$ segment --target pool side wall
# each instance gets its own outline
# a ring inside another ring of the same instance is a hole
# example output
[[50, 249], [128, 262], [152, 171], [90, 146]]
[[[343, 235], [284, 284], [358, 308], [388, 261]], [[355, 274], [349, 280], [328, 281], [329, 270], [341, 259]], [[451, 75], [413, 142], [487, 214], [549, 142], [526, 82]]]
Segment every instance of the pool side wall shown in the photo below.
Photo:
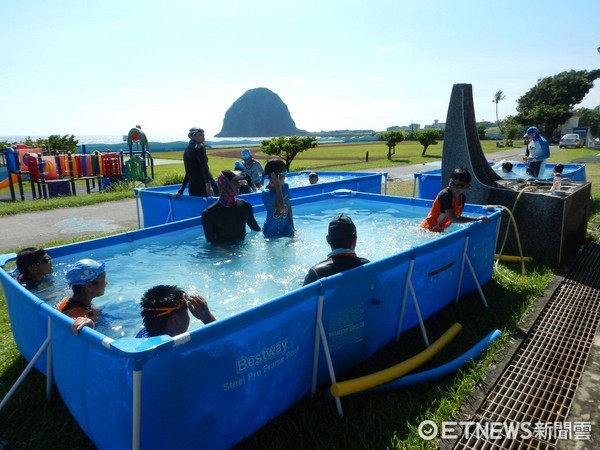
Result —
[[[136, 189], [136, 194], [141, 204], [144, 228], [200, 216], [203, 210], [215, 202], [216, 198], [193, 197], [185, 194], [173, 201], [172, 195], [179, 190], [180, 185], [172, 185], [153, 188]], [[296, 198], [321, 194], [340, 189], [348, 189], [353, 191], [380, 194], [382, 185], [382, 178], [387, 178], [387, 173], [334, 172], [318, 172], [322, 176], [344, 176], [348, 178], [331, 182], [322, 182], [312, 185], [290, 188], [290, 197]], [[262, 204], [262, 193], [243, 194], [237, 197], [248, 201], [252, 206]], [[307, 174], [301, 173], [289, 173], [287, 177], [302, 176]]]

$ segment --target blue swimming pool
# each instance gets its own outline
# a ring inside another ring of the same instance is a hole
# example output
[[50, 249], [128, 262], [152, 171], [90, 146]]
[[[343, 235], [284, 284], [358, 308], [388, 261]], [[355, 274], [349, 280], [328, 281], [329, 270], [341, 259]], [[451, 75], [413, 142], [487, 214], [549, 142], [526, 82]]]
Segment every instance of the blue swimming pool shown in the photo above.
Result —
[[[283, 293], [246, 310], [174, 338], [164, 336], [146, 339], [123, 337], [115, 339], [88, 328], [78, 337], [70, 331], [71, 320], [21, 287], [6, 271], [0, 270], [0, 280], [5, 291], [13, 333], [21, 354], [29, 361], [48, 338], [52, 343], [50, 360], [43, 353], [35, 368], [52, 377], [64, 400], [80, 426], [99, 448], [221, 448], [227, 448], [249, 435], [311, 391], [315, 386], [330, 381], [323, 342], [324, 338], [333, 369], [337, 374], [366, 359], [401, 332], [414, 326], [454, 300], [491, 279], [500, 213], [488, 211], [490, 221], [461, 227], [389, 255], [372, 253], [372, 263], [299, 288], [298, 282], [307, 267], [302, 262]], [[62, 265], [85, 255], [129, 260], [130, 283], [137, 283], [138, 256], [148, 263], [147, 252], [151, 246], [164, 249], [163, 242], [177, 254], [199, 251], [199, 259], [205, 259], [200, 248], [184, 250], [185, 241], [195, 242], [201, 229], [197, 218], [47, 250]], [[389, 214], [398, 220], [398, 230], [411, 231], [397, 214], [415, 218], [427, 214], [431, 201], [343, 191], [293, 199], [293, 205], [302, 221], [309, 221], [313, 210], [325, 215], [348, 210], [359, 226], [359, 251], [369, 249], [369, 219], [361, 220], [361, 210], [365, 217]], [[313, 237], [276, 240], [275, 245], [313, 245]], [[196, 282], [200, 293], [211, 283], [197, 275], [186, 286]], [[16, 255], [0, 255], [0, 264], [6, 269]], [[466, 214], [482, 214], [481, 206], [466, 205]], [[322, 248], [314, 248], [315, 262], [323, 258]], [[167, 282], [158, 271], [155, 283]], [[225, 255], [220, 262], [226, 263], [235, 255]], [[172, 237], [181, 236], [182, 248]], [[257, 206], [256, 215], [262, 214], [262, 206]], [[322, 323], [323, 338], [317, 331]], [[268, 254], [262, 247], [258, 254]]]
[[[136, 198], [138, 202], [138, 223], [144, 227], [148, 227], [200, 216], [203, 210], [217, 199], [212, 198], [194, 197], [187, 195], [187, 191], [175, 201], [171, 196], [180, 189], [180, 185], [171, 185], [152, 188], [136, 189]], [[315, 195], [341, 189], [348, 189], [353, 191], [380, 194], [385, 192], [387, 173], [383, 172], [317, 172], [319, 179], [318, 184], [310, 185], [308, 180], [309, 170], [300, 172], [292, 172], [287, 175], [286, 180], [290, 187], [290, 196], [294, 198]], [[262, 201], [261, 193], [253, 193], [238, 196], [253, 205], [260, 205]]]
[[[415, 191], [418, 185], [418, 198], [427, 199], [435, 199], [440, 190], [448, 184], [446, 182], [442, 187], [441, 169], [435, 169], [430, 171], [414, 173], [415, 185]], [[586, 181], [585, 164], [564, 164], [563, 178], [568, 178], [572, 181]], [[490, 162], [490, 166], [495, 170], [498, 175], [506, 179], [518, 179], [522, 178], [527, 179], [529, 178], [525, 171], [525, 165], [521, 163], [514, 163], [513, 173], [507, 175], [502, 173], [500, 163], [494, 163]], [[556, 164], [546, 164], [545, 177], [539, 177], [538, 180], [549, 181], [553, 180], [553, 170]]]

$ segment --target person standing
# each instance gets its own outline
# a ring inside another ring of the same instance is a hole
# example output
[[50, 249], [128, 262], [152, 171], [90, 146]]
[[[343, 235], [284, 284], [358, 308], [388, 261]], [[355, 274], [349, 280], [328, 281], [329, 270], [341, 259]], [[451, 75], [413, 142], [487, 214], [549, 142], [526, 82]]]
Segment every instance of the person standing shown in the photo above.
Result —
[[330, 246], [331, 252], [327, 255], [327, 259], [311, 267], [305, 277], [303, 285], [309, 284], [321, 278], [329, 276], [363, 265], [370, 262], [368, 259], [358, 257], [355, 252], [357, 240], [357, 232], [356, 227], [350, 217], [343, 213], [336, 216], [330, 221], [326, 238], [327, 242]]
[[173, 197], [176, 198], [183, 194], [185, 188], [189, 185], [188, 191], [190, 196], [211, 197], [218, 195], [218, 188], [208, 166], [208, 158], [204, 144], [205, 138], [204, 130], [200, 128], [192, 127], [188, 134], [190, 141], [183, 154], [183, 160], [186, 173], [180, 189]]
[[535, 127], [529, 127], [523, 137], [530, 139], [523, 159], [527, 164], [526, 173], [534, 177], [543, 177], [544, 171], [545, 171], [546, 161], [550, 155], [549, 145], [546, 139], [540, 135], [539, 130]]
[[252, 182], [257, 189], [261, 188], [263, 183], [264, 171], [262, 166], [259, 161], [255, 160], [252, 156], [251, 152], [248, 148], [244, 148], [241, 152], [241, 156], [243, 160], [243, 164], [242, 168], [244, 175], [251, 177]]
[[219, 200], [204, 210], [201, 215], [205, 236], [208, 242], [215, 243], [227, 242], [244, 239], [246, 232], [246, 223], [254, 231], [262, 231], [254, 216], [252, 206], [246, 201], [235, 197], [239, 191], [240, 182], [244, 178], [241, 176], [236, 176], [231, 170], [223, 170], [219, 176], [218, 180], [220, 195]]
[[269, 181], [262, 191], [262, 198], [266, 211], [266, 219], [263, 228], [263, 233], [265, 237], [293, 237], [295, 232], [289, 187], [285, 180], [287, 173], [285, 164], [281, 159], [275, 158], [267, 161], [265, 168], [265, 178]]

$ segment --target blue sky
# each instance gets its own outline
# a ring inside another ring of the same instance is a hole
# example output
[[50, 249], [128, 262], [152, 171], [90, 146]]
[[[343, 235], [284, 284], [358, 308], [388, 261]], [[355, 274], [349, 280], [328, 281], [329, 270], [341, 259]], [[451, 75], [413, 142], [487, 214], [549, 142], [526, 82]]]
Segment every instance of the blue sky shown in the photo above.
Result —
[[[534, 86], [538, 79], [569, 70], [591, 70], [600, 67], [600, 26], [600, 1], [578, 0], [568, 3], [551, 0], [489, 2], [466, 0], [445, 1], [361, 0], [249, 1], [126, 0], [52, 1], [22, 0], [1, 2], [2, 32], [0, 87], [0, 136], [64, 134], [89, 135], [121, 135], [139, 123], [152, 141], [163, 136], [182, 136], [193, 125], [202, 126], [209, 137], [219, 132], [227, 108], [248, 89], [263, 87], [271, 89], [286, 103], [298, 128], [310, 131], [341, 129], [384, 129], [395, 124], [445, 122], [451, 87], [457, 83], [472, 83], [477, 120], [495, 120], [494, 92], [502, 90], [507, 98], [498, 104], [500, 117], [515, 113], [516, 100]], [[591, 108], [600, 104], [600, 79], [580, 105]]]

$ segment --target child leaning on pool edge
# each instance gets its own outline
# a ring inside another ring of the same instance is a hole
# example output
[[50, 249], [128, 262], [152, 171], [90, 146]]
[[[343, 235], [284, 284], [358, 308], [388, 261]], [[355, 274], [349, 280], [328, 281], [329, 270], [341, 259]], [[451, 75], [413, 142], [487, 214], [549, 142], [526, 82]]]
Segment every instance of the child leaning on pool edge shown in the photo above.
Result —
[[428, 215], [420, 226], [430, 231], [439, 232], [443, 231], [453, 223], [466, 223], [480, 220], [487, 222], [487, 216], [471, 217], [462, 216], [463, 208], [466, 201], [466, 197], [463, 193], [470, 187], [471, 175], [465, 168], [456, 168], [451, 175], [448, 187], [444, 188], [437, 196]]
[[99, 310], [92, 303], [93, 298], [103, 296], [107, 285], [105, 269], [105, 264], [91, 259], [83, 259], [76, 262], [73, 266], [69, 268], [66, 274], [66, 281], [72, 288], [74, 294], [61, 300], [56, 306], [57, 310], [75, 319], [71, 328], [76, 336], [85, 325], [94, 328], [99, 319]]
[[187, 295], [182, 289], [172, 285], [157, 285], [147, 290], [143, 295], [140, 304], [142, 308], [141, 315], [145, 326], [137, 333], [136, 338], [143, 338], [163, 335], [176, 336], [187, 331], [190, 321], [188, 310], [206, 325], [217, 320], [210, 311], [204, 298], [198, 295]]

